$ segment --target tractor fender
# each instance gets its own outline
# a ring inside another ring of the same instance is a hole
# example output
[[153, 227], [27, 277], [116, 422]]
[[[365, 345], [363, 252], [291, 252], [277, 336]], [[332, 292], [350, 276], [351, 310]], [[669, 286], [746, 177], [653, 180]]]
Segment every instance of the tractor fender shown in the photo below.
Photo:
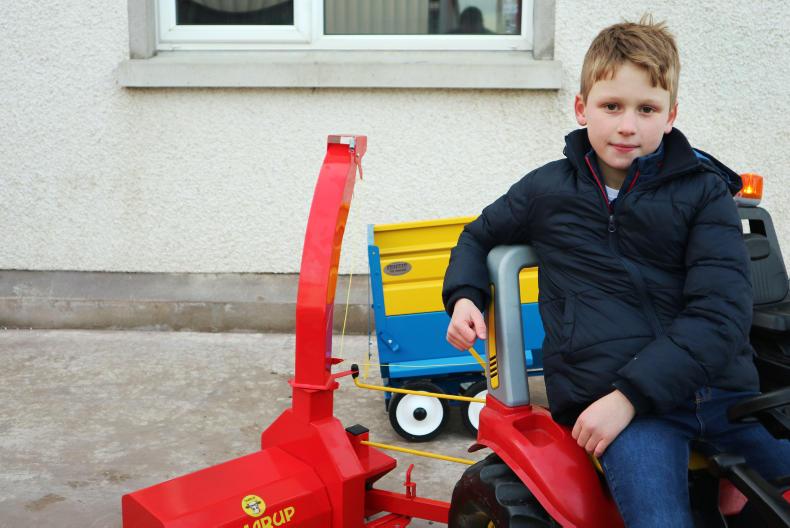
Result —
[[489, 395], [486, 405], [481, 412], [477, 444], [489, 447], [513, 470], [551, 516], [564, 527], [607, 528], [623, 527], [623, 522], [614, 502], [605, 490], [593, 464], [583, 449], [578, 446], [572, 437], [569, 429], [554, 422], [549, 412], [539, 406], [527, 405], [515, 407], [505, 406]]

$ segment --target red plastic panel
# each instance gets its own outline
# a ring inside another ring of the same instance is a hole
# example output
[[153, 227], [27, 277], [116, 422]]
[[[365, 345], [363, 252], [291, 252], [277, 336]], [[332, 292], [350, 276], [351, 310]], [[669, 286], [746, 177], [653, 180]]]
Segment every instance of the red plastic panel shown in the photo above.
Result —
[[122, 500], [123, 528], [225, 527], [230, 528], [261, 528], [297, 526], [301, 528], [325, 528], [330, 525], [330, 505], [323, 484], [311, 468], [278, 448], [273, 448], [236, 459], [125, 495]]
[[720, 479], [719, 484], [719, 509], [723, 516], [731, 516], [740, 513], [747, 501], [747, 498], [729, 481], [725, 479]]

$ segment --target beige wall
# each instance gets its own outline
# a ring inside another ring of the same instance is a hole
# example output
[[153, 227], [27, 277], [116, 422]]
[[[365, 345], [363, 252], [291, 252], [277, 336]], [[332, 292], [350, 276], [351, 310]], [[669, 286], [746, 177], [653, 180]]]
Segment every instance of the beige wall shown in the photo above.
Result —
[[0, 205], [0, 269], [199, 272], [297, 272], [307, 211], [329, 133], [351, 132], [369, 135], [369, 151], [364, 161], [365, 181], [358, 184], [345, 243], [342, 272], [366, 270], [365, 224], [472, 214], [507, 189], [510, 183], [531, 168], [561, 156], [564, 134], [576, 125], [570, 108], [585, 47], [601, 27], [624, 18], [635, 19], [651, 5], [657, 18], [666, 19], [678, 38], [683, 61], [678, 126], [694, 143], [739, 171], [758, 171], [767, 177], [765, 205], [774, 213], [787, 258], [790, 254], [790, 145], [787, 129], [790, 45], [787, 34], [790, 18], [785, 1], [746, 2], [742, 1], [660, 2], [607, 0], [603, 2], [559, 0], [557, 7], [556, 57], [565, 68], [561, 91], [503, 91], [283, 89], [125, 89], [118, 86], [112, 70], [128, 55], [127, 0], [113, 0], [97, 6], [75, 2], [7, 3], [0, 18]]

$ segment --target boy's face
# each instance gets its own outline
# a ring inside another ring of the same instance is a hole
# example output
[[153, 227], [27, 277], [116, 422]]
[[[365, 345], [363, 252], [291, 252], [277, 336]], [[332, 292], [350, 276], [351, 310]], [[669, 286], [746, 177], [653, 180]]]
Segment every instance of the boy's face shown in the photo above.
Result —
[[585, 102], [580, 94], [576, 96], [574, 107], [578, 123], [587, 127], [589, 138], [607, 182], [614, 183], [619, 187], [633, 159], [653, 153], [659, 146], [664, 134], [671, 131], [677, 112], [677, 103], [670, 109], [670, 93], [659, 86], [652, 86], [647, 72], [630, 62], [626, 62], [616, 69], [613, 79], [596, 81], [593, 85]]

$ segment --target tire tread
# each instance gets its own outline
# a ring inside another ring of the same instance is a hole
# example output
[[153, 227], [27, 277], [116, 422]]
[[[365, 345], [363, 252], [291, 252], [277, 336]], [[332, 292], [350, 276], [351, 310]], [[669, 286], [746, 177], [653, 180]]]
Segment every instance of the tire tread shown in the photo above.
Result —
[[497, 528], [539, 528], [556, 527], [560, 525], [552, 520], [534, 496], [509, 467], [493, 454], [469, 467], [457, 484], [453, 492], [449, 518], [449, 528], [486, 528], [491, 520]]

